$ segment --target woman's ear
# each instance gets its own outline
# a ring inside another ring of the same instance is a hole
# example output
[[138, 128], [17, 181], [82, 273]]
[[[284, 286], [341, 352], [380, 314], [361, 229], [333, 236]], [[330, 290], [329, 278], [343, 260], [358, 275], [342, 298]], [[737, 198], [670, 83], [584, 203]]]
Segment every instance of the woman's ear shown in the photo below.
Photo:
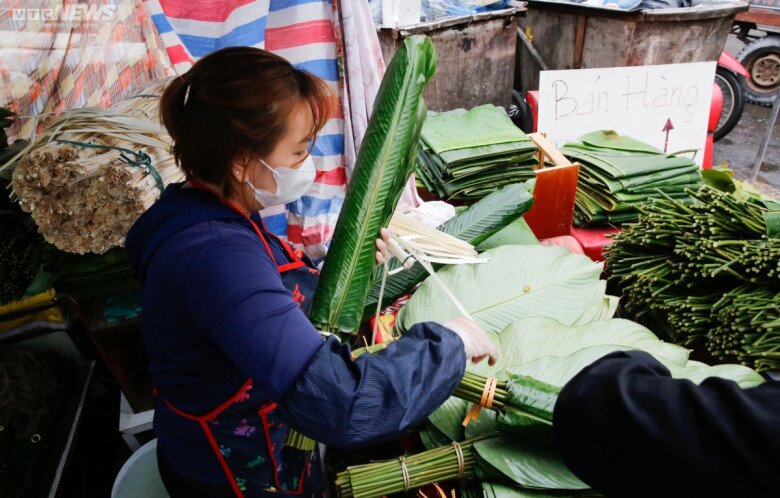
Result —
[[233, 162], [230, 168], [230, 175], [236, 182], [241, 183], [245, 183], [247, 175], [247, 169], [250, 163], [248, 154], [243, 154], [236, 157]]

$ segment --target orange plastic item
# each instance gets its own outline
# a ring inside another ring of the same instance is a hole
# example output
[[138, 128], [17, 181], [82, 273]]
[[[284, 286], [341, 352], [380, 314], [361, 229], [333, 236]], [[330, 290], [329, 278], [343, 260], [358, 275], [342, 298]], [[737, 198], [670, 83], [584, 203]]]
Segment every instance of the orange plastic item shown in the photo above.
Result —
[[[539, 167], [536, 171], [536, 185], [534, 189], [534, 202], [532, 208], [523, 216], [538, 239], [545, 239], [560, 236], [569, 235], [572, 227], [574, 207], [579, 169], [579, 164], [572, 163], [551, 144], [543, 134], [535, 133], [530, 135], [531, 140], [539, 147]], [[549, 157], [556, 166], [544, 168], [545, 157]]]

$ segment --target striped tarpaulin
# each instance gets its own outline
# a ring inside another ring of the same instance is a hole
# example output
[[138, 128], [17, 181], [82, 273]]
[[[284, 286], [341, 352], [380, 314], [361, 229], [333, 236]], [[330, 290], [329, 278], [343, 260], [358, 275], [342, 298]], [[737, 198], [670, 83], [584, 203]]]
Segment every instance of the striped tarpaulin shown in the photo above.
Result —
[[[341, 95], [333, 19], [334, 11], [330, 0], [226, 0], [218, 2], [206, 0], [145, 0], [145, 4], [159, 32], [172, 63], [179, 74], [189, 69], [195, 60], [223, 47], [234, 46], [253, 46], [266, 49], [284, 57], [297, 67], [307, 70], [328, 82], [336, 95]], [[316, 260], [324, 258], [345, 194], [347, 181], [344, 166], [344, 120], [339, 103], [339, 114], [328, 122], [318, 137], [313, 154], [318, 173], [313, 187], [302, 199], [286, 206], [267, 209], [262, 213], [268, 228], [304, 249], [309, 256]], [[262, 89], [262, 82], [258, 82], [258, 88]]]
[[0, 9], [0, 104], [16, 113], [18, 118], [7, 132], [10, 139], [22, 138], [27, 139], [44, 129], [51, 119], [67, 110], [85, 107], [106, 107], [125, 98], [149, 81], [174, 74], [153, 24], [143, 6], [136, 0], [121, 0], [69, 2], [65, 4], [60, 0], [3, 0]]

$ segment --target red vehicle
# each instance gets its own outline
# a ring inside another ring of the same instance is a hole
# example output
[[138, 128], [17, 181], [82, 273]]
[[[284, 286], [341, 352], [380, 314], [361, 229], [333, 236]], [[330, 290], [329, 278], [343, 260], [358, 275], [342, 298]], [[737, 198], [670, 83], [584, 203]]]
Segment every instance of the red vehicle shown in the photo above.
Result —
[[747, 101], [758, 104], [768, 106], [773, 103], [775, 94], [780, 88], [780, 0], [750, 0], [751, 5], [748, 11], [737, 15], [733, 31], [746, 46], [738, 53], [737, 58], [747, 70], [750, 76], [743, 84], [743, 93]]
[[744, 110], [745, 100], [743, 88], [750, 78], [750, 74], [743, 65], [727, 52], [724, 51], [719, 58], [716, 70], [715, 81], [722, 93], [722, 109], [718, 123], [713, 135], [716, 142], [728, 134], [737, 124]]

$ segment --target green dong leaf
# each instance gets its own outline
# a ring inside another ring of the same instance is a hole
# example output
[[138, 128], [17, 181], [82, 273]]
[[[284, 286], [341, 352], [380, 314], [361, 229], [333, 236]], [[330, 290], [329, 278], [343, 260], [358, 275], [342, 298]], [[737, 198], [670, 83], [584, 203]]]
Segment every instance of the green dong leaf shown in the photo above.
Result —
[[426, 84], [435, 72], [436, 59], [432, 41], [424, 36], [412, 36], [405, 40], [388, 67], [377, 95], [373, 112], [357, 158], [356, 164], [315, 295], [310, 316], [312, 323], [322, 330], [352, 334], [356, 333], [362, 317], [364, 304], [371, 284], [371, 277], [374, 265], [374, 242], [381, 227], [386, 226], [398, 201], [404, 185], [413, 170], [417, 144], [426, 112], [421, 96]]
[[[605, 294], [606, 283], [600, 279], [603, 266], [581, 255], [575, 255], [563, 247], [533, 246], [503, 246], [481, 253], [491, 261], [482, 264], [449, 266], [441, 270], [438, 275], [471, 315], [485, 330], [499, 333], [508, 325], [522, 318], [538, 316], [553, 318], [566, 325], [585, 323], [605, 317], [604, 309], [612, 306]], [[461, 315], [457, 308], [436, 282], [429, 278], [421, 286], [399, 314], [397, 322], [402, 330], [406, 330], [414, 324], [425, 321], [443, 322]]]

